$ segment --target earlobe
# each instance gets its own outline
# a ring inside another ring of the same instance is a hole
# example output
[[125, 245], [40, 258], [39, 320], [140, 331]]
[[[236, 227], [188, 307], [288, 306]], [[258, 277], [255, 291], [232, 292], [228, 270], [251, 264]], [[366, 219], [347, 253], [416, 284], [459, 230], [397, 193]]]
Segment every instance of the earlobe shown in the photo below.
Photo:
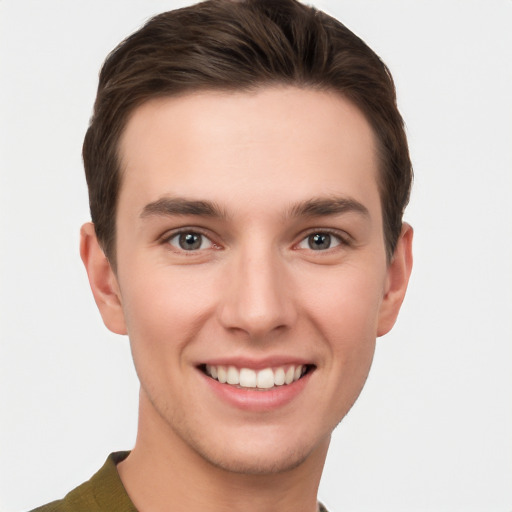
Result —
[[379, 313], [377, 336], [382, 336], [391, 330], [396, 320], [406, 292], [413, 263], [412, 250], [413, 228], [404, 222], [402, 229], [392, 260], [388, 266], [385, 292]]
[[93, 222], [90, 222], [83, 225], [80, 232], [80, 254], [88, 275], [90, 285], [94, 298], [106, 327], [113, 332], [119, 334], [127, 334], [126, 326], [122, 307], [121, 298], [116, 276], [97, 239]]

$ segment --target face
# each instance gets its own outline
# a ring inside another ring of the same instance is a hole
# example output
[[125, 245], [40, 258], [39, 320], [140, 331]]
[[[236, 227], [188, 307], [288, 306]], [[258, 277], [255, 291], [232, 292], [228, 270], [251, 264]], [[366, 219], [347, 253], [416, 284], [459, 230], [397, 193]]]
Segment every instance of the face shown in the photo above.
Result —
[[292, 88], [266, 88], [250, 93], [207, 92], [150, 101], [137, 109], [130, 118], [120, 144], [122, 179], [117, 216], [117, 268], [113, 279], [121, 320], [115, 325], [104, 312], [105, 323], [118, 332], [128, 331], [141, 389], [141, 436], [147, 429], [147, 443], [171, 442], [200, 456], [203, 460], [231, 471], [254, 473], [280, 471], [297, 466], [319, 451], [325, 452], [332, 431], [358, 397], [371, 365], [376, 336], [383, 332], [391, 280], [385, 254], [374, 135], [362, 114], [351, 103], [332, 93]]

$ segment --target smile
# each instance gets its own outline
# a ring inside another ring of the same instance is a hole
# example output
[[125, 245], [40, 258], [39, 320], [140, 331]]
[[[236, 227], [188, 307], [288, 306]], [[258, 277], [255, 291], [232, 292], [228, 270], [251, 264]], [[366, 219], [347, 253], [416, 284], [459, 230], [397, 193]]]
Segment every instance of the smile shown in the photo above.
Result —
[[204, 365], [202, 369], [209, 376], [222, 384], [227, 384], [241, 388], [258, 389], [266, 390], [271, 389], [277, 386], [285, 386], [297, 381], [303, 377], [309, 370], [309, 365], [293, 365], [281, 366], [273, 368], [266, 368], [259, 370], [255, 370], [248, 368], [238, 368], [234, 366], [216, 365]]

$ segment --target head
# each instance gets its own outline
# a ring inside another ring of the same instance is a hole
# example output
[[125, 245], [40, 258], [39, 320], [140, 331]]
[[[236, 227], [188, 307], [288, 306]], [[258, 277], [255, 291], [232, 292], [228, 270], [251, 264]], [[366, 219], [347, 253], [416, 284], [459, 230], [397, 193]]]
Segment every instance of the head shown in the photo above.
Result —
[[82, 230], [82, 254], [95, 297], [107, 328], [129, 337], [141, 388], [138, 446], [152, 444], [184, 464], [197, 456], [217, 468], [246, 474], [284, 472], [312, 460], [321, 468], [332, 430], [356, 400], [368, 374], [377, 337], [391, 329], [404, 296], [411, 267], [411, 230], [401, 221], [411, 182], [411, 168], [401, 119], [396, 107], [393, 83], [384, 63], [358, 38], [334, 19], [292, 0], [217, 0], [158, 16], [125, 41], [108, 58], [101, 73], [94, 115], [83, 146], [94, 226], [88, 223]]
[[383, 225], [387, 258], [391, 260], [401, 229], [403, 212], [408, 201], [412, 178], [412, 170], [402, 118], [397, 108], [395, 90], [391, 74], [383, 62], [364, 42], [341, 23], [322, 12], [293, 0], [210, 0], [194, 6], [164, 13], [151, 19], [147, 24], [120, 44], [108, 57], [101, 71], [93, 116], [84, 141], [83, 156], [89, 192], [91, 214], [98, 238], [105, 253], [115, 267], [116, 257], [116, 212], [122, 181], [119, 154], [119, 141], [128, 120], [135, 109], [151, 99], [207, 90], [214, 91], [253, 91], [262, 87], [280, 84], [336, 93], [353, 103], [365, 116], [375, 134], [379, 159], [378, 184], [381, 198]]

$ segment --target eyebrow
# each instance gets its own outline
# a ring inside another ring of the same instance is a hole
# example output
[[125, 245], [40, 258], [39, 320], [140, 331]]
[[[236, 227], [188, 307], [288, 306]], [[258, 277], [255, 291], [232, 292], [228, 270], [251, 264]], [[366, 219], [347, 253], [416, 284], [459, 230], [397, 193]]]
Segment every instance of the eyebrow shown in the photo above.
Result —
[[359, 213], [366, 217], [370, 217], [369, 210], [363, 204], [358, 201], [348, 197], [333, 197], [325, 198], [315, 198], [298, 203], [292, 206], [287, 214], [291, 217], [316, 217], [343, 214], [351, 212]]
[[212, 202], [203, 200], [194, 200], [178, 197], [164, 197], [145, 205], [139, 217], [144, 218], [151, 216], [184, 216], [188, 215], [209, 217], [214, 218], [225, 218], [226, 214], [219, 206]]
[[[178, 197], [164, 197], [145, 205], [139, 217], [144, 218], [152, 216], [187, 216], [187, 215], [208, 217], [213, 218], [227, 218], [225, 211], [213, 202], [205, 200], [194, 200]], [[370, 216], [367, 208], [361, 203], [351, 198], [345, 197], [331, 197], [329, 198], [314, 198], [292, 205], [287, 212], [286, 217], [296, 218], [299, 217], [316, 217], [342, 214], [352, 212], [359, 213], [366, 217]]]

